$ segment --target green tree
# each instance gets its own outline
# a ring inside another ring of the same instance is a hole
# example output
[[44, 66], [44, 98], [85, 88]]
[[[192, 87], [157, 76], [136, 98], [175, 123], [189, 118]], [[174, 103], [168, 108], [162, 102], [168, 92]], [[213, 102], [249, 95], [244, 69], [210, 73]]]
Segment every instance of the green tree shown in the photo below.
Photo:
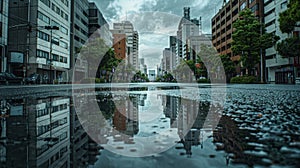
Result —
[[231, 60], [229, 55], [220, 55], [221, 60], [226, 74], [230, 74], [235, 72], [235, 65], [233, 61]]
[[247, 8], [240, 12], [239, 17], [233, 25], [234, 31], [232, 35], [233, 40], [232, 45], [232, 51], [236, 54], [240, 55], [241, 57], [240, 61], [242, 61], [243, 66], [249, 70], [252, 75], [254, 74], [253, 68], [260, 60], [260, 51], [274, 46], [279, 39], [279, 37], [271, 33], [267, 33], [264, 24], [259, 21], [254, 15], [250, 9]]
[[95, 78], [98, 70], [100, 63], [110, 49], [110, 47], [105, 44], [104, 40], [99, 37], [95, 37], [95, 38], [89, 40], [89, 43], [85, 46], [82, 47], [80, 52], [81, 56], [85, 58], [87, 60], [88, 64], [88, 74], [89, 78]]
[[223, 65], [226, 76], [227, 82], [229, 82], [231, 77], [233, 77], [233, 76], [236, 71], [235, 65], [233, 61], [231, 60], [229, 55], [220, 55], [221, 61], [222, 61], [222, 65]]
[[296, 27], [300, 27], [300, 25], [296, 23], [300, 21], [300, 1], [298, 0], [290, 0], [288, 5], [288, 9], [283, 12], [279, 14], [280, 30], [284, 33], [291, 33], [294, 29]]
[[279, 15], [280, 28], [281, 32], [286, 33], [290, 36], [277, 44], [277, 49], [278, 53], [284, 57], [295, 57], [300, 55], [300, 40], [299, 36], [292, 36], [292, 32], [294, 31], [295, 27], [300, 27], [299, 23], [300, 19], [300, 1], [298, 0], [290, 0], [289, 4], [288, 5], [288, 9], [281, 13]]
[[138, 71], [133, 77], [132, 81], [130, 82], [149, 82], [149, 80], [146, 74], [145, 74], [140, 71]]

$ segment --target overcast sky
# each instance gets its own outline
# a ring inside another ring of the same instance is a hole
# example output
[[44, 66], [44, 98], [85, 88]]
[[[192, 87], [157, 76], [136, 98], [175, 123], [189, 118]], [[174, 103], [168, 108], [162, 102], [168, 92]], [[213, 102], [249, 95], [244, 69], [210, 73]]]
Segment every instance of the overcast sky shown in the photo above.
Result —
[[139, 58], [145, 58], [145, 62], [149, 69], [156, 69], [156, 66], [160, 64], [162, 56], [163, 49], [169, 46], [169, 40], [168, 36], [176, 35], [178, 24], [183, 14], [183, 7], [190, 7], [190, 14], [191, 18], [199, 18], [201, 15], [202, 21], [202, 29], [203, 33], [211, 33], [211, 19], [215, 13], [219, 10], [222, 4], [223, 0], [89, 0], [95, 2], [110, 25], [111, 30], [112, 28], [112, 23], [127, 20], [132, 22], [139, 35]]

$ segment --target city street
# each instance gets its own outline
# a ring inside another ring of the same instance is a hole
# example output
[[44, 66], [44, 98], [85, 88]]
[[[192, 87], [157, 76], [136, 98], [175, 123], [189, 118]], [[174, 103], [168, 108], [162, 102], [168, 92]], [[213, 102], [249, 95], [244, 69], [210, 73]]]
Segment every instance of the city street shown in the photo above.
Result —
[[[35, 164], [47, 166], [47, 160], [51, 160], [58, 166], [67, 165], [71, 166], [75, 164], [82, 167], [92, 166], [97, 167], [135, 167], [141, 165], [148, 167], [159, 165], [163, 167], [198, 167], [219, 167], [228, 166], [233, 167], [264, 166], [295, 167], [300, 164], [300, 96], [300, 85], [227, 85], [161, 83], [116, 83], [118, 84], [74, 85], [30, 85], [0, 86], [1, 98], [1, 119], [0, 158], [6, 160], [4, 167], [30, 167]], [[57, 152], [56, 158], [51, 157]]]
[[147, 168], [250, 167], [299, 167], [300, 161], [300, 0], [207, 0], [185, 1], [133, 0], [1, 0], [0, 6], [0, 168], [99, 168]]

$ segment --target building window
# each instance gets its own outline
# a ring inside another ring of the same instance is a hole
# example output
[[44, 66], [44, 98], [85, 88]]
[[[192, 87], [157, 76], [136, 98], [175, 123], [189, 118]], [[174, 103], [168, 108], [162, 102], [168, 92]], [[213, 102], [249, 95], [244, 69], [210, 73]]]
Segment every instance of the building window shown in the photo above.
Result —
[[80, 19], [80, 17], [76, 12], [75, 16], [79, 21]]
[[53, 20], [51, 20], [51, 25], [54, 26], [60, 27], [60, 24], [57, 22]]
[[0, 1], [0, 13], [4, 12], [3, 11], [3, 2], [5, 1], [1, 0]]
[[95, 9], [89, 9], [89, 16], [92, 17], [97, 17], [97, 10]]
[[67, 138], [67, 132], [65, 132], [61, 134], [60, 137], [60, 141], [61, 141]]
[[61, 26], [61, 32], [67, 35], [68, 35], [68, 29], [63, 26]]
[[62, 10], [60, 14], [63, 19], [65, 15], [64, 10], [63, 12]]
[[80, 42], [80, 40], [78, 36], [75, 36], [74, 39], [79, 42]]
[[286, 1], [282, 3], [281, 4], [281, 9], [287, 9], [287, 1]]
[[41, 31], [38, 31], [38, 38], [45, 40], [45, 41], [49, 41], [50, 36], [47, 34]]
[[259, 4], [257, 2], [257, 4], [252, 7], [251, 6], [251, 11], [254, 12], [259, 10]]
[[64, 13], [64, 17], [63, 17], [67, 22], [68, 20], [68, 15]]
[[62, 41], [60, 41], [60, 46], [66, 49], [68, 49], [68, 44], [66, 42]]
[[63, 63], [67, 63], [67, 58], [65, 56], [63, 59]]
[[59, 56], [56, 54], [52, 54], [53, 61], [58, 61], [59, 60]]
[[67, 0], [62, 0], [60, 1], [68, 7], [69, 5], [69, 1]]
[[60, 14], [60, 10], [53, 2], [52, 5], [52, 10], [58, 14], [59, 16]]
[[39, 11], [38, 12], [38, 18], [43, 21], [47, 23], [48, 24], [50, 24], [50, 20], [49, 17], [48, 17]]
[[49, 53], [45, 51], [37, 49], [37, 57], [39, 57], [49, 59]]
[[4, 23], [0, 22], [0, 37], [2, 37], [2, 36], [3, 32], [2, 34], [3, 30], [3, 24]]
[[67, 153], [68, 148], [66, 147], [65, 147], [61, 149], [60, 152], [60, 156], [62, 156], [66, 153]]
[[87, 25], [87, 22], [85, 21], [81, 18], [81, 21], [83, 25]]
[[49, 125], [40, 125], [42, 126], [38, 126], [37, 129], [37, 134], [38, 136], [43, 134], [47, 132], [48, 130], [49, 132], [49, 127], [50, 129]]
[[255, 0], [250, 0], [249, 2], [250, 4]]
[[61, 55], [59, 58], [59, 62], [63, 62], [63, 57]]
[[52, 43], [56, 45], [59, 45], [60, 42], [59, 41], [57, 38], [52, 38]]
[[246, 5], [246, 1], [245, 3], [244, 1], [240, 7], [240, 11], [241, 10], [245, 9]]
[[39, 0], [42, 2], [47, 6], [50, 7], [50, 0]]
[[76, 30], [80, 30], [79, 26], [76, 24], [74, 25], [76, 26], [74, 26]]

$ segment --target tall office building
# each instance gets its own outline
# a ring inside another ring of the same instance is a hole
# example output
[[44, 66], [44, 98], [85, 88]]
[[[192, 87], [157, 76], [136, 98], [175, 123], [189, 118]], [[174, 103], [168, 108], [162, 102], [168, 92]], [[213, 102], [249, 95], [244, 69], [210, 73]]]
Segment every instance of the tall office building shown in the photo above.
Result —
[[[270, 47], [272, 48], [266, 49], [266, 63], [267, 81], [270, 83], [293, 83], [295, 79], [291, 76], [298, 77], [300, 77], [299, 73], [297, 75], [297, 70], [296, 66], [300, 67], [299, 66], [299, 57], [291, 58], [284, 58], [280, 55], [278, 53], [275, 49], [275, 47]], [[265, 0], [264, 3], [264, 9], [265, 17], [264, 19], [265, 23], [267, 32], [276, 34], [276, 35], [280, 37], [280, 41], [285, 39], [289, 36], [287, 34], [280, 31], [278, 18], [279, 20], [279, 13], [280, 13], [287, 9], [288, 0]], [[294, 33], [299, 35], [299, 30], [295, 30]]]
[[230, 56], [232, 61], [239, 61], [240, 57], [241, 56], [234, 55], [231, 49], [232, 36], [233, 30], [233, 23], [237, 20], [239, 16], [239, 12], [246, 8], [249, 8], [253, 12], [255, 16], [262, 20], [263, 16], [263, 0], [229, 0], [228, 2], [223, 4], [223, 6], [218, 12], [212, 19], [211, 21], [212, 27], [212, 42], [214, 46], [217, 50], [219, 54], [224, 55], [228, 55]]
[[7, 59], [6, 51], [7, 47], [8, 23], [8, 0], [1, 0], [0, 3], [0, 72], [4, 72], [6, 71]]
[[88, 0], [72, 0], [71, 3], [71, 25], [70, 30], [71, 32], [70, 47], [72, 74], [74, 71], [74, 80], [76, 81], [87, 77], [88, 69], [88, 65], [87, 60], [81, 57], [80, 54], [80, 50], [83, 45], [84, 45], [88, 38], [89, 28], [88, 24], [89, 22], [89, 4]]
[[127, 46], [126, 35], [124, 31], [125, 30], [111, 30], [111, 31], [113, 35], [113, 46], [115, 54], [115, 57], [119, 59], [123, 59], [127, 58]]
[[10, 109], [10, 115], [6, 120], [7, 124], [6, 133], [6, 138], [17, 143], [7, 143], [6, 148], [6, 160], [3, 164], [4, 167], [68, 167], [70, 164], [70, 130], [69, 115], [70, 98], [56, 97], [46, 97], [48, 98], [30, 99], [17, 99], [13, 101], [13, 104]]
[[165, 72], [170, 72], [170, 70], [171, 64], [170, 66], [171, 60], [170, 61], [171, 57], [170, 48], [165, 48], [163, 51], [163, 57], [161, 61], [161, 67], [164, 73]]
[[139, 66], [139, 35], [137, 31], [134, 31], [133, 34], [133, 45], [132, 58], [130, 63], [137, 69], [140, 69], [138, 68]]
[[48, 76], [49, 82], [53, 82], [59, 79], [68, 80], [68, 73], [65, 73], [70, 67], [70, 15], [71, 9], [69, 0], [53, 1], [55, 0], [9, 0], [9, 16], [8, 47], [8, 52], [9, 56], [7, 70], [19, 76], [25, 77], [33, 73], [38, 73], [45, 76]]
[[127, 21], [124, 21], [120, 23], [114, 23], [112, 32], [115, 33], [119, 31], [123, 31], [124, 32], [126, 36], [127, 46], [127, 52], [126, 63], [132, 65], [137, 71], [139, 68], [139, 62], [138, 64], [139, 58], [139, 39], [138, 32], [134, 30], [133, 24], [131, 22]]
[[187, 57], [186, 46], [187, 48], [186, 42], [187, 44], [187, 39], [191, 37], [192, 36], [198, 36], [201, 32], [200, 28], [201, 18], [200, 19], [194, 18], [195, 19], [190, 19], [190, 8], [188, 7], [184, 7], [184, 11], [183, 13], [184, 15], [180, 22], [178, 26], [177, 37], [177, 43], [176, 48], [177, 54], [176, 52], [177, 57], [184, 59], [189, 59]]
[[89, 5], [89, 36], [94, 35], [103, 39], [107, 46], [112, 47], [113, 38], [109, 28], [109, 25], [101, 12], [97, 6], [94, 2], [90, 2]]
[[170, 36], [169, 39], [169, 46], [172, 57], [174, 58], [172, 63], [173, 65], [172, 69], [176, 69], [176, 66], [179, 65], [179, 59], [180, 58], [176, 57], [176, 48], [177, 40], [176, 36]]
[[145, 58], [140, 58], [139, 60], [140, 68], [139, 69], [142, 73], [147, 74], [147, 65], [145, 63]]

